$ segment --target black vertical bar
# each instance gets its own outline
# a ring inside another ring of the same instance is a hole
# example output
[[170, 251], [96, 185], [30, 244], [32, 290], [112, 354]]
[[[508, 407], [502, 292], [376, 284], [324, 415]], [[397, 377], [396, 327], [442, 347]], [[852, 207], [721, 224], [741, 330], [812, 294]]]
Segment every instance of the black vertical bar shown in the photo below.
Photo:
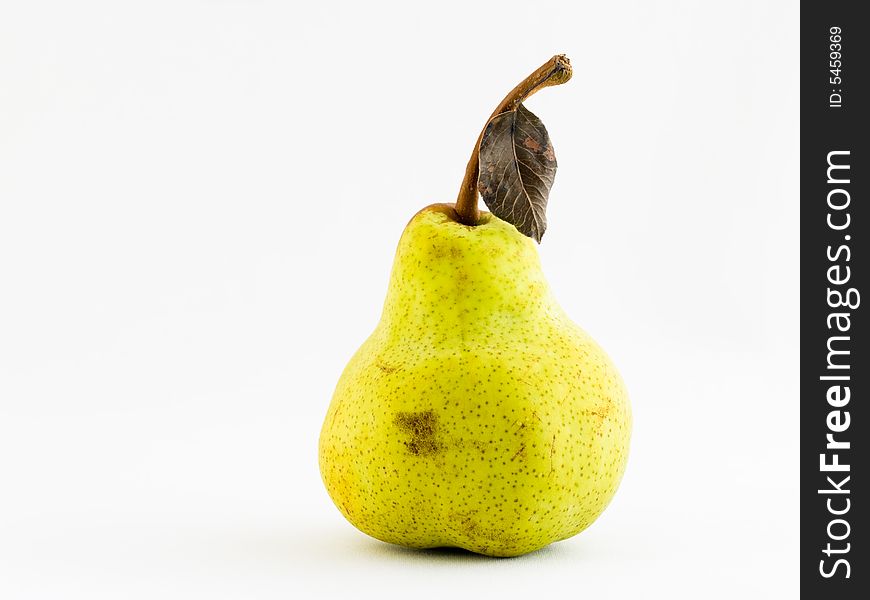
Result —
[[867, 113], [870, 109], [866, 80], [870, 72], [867, 50], [870, 33], [870, 21], [857, 15], [867, 8], [865, 3], [814, 1], [801, 4], [801, 369], [801, 589], [807, 598], [835, 598], [839, 600], [870, 597], [870, 561], [867, 549], [870, 539], [866, 531], [870, 477], [865, 464], [870, 435], [867, 405], [870, 400], [870, 365], [866, 351], [868, 342], [867, 307], [863, 306], [868, 276], [867, 238], [870, 233], [870, 199]]

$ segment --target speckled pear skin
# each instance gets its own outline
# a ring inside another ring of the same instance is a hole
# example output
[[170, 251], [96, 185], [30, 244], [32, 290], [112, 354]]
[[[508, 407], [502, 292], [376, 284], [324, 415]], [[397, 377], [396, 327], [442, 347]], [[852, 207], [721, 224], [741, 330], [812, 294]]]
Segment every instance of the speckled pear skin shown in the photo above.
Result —
[[627, 393], [619, 373], [599, 346], [563, 313], [543, 277], [535, 244], [509, 224], [485, 212], [478, 227], [458, 224], [451, 205], [433, 205], [419, 212], [406, 227], [399, 243], [381, 321], [350, 361], [339, 380], [322, 428], [319, 446], [320, 471], [329, 494], [343, 515], [360, 530], [382, 541], [417, 548], [453, 546], [492, 556], [517, 556], [578, 534], [597, 518], [614, 495], [626, 465], [632, 421]]

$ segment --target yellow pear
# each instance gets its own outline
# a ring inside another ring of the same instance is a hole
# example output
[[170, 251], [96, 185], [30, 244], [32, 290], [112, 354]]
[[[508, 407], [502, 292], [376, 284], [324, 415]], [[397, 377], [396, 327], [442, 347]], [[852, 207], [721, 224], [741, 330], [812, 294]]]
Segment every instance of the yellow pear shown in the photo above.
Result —
[[[491, 556], [518, 556], [579, 533], [598, 517], [614, 495], [626, 466], [631, 426], [630, 406], [622, 379], [602, 349], [564, 314], [544, 278], [534, 240], [540, 241], [546, 227], [545, 207], [556, 169], [555, 155], [544, 124], [521, 103], [538, 90], [571, 79], [570, 61], [557, 54], [514, 88], [496, 108], [474, 146], [456, 204], [432, 204], [412, 217], [399, 242], [381, 320], [342, 373], [322, 427], [319, 446], [320, 470], [329, 495], [345, 517], [361, 531], [386, 542], [417, 548], [452, 546]], [[478, 212], [478, 192], [493, 213]]]
[[628, 397], [620, 376], [601, 348], [563, 313], [545, 281], [534, 242], [497, 217], [484, 213], [474, 228], [458, 222], [452, 205], [433, 205], [415, 215], [400, 239], [380, 324], [349, 362], [339, 381], [323, 425], [319, 447], [320, 470], [331, 498], [346, 518], [360, 530], [382, 541], [417, 548], [453, 546], [492, 556], [517, 556], [575, 535], [595, 520], [615, 493], [626, 465], [631, 425]]

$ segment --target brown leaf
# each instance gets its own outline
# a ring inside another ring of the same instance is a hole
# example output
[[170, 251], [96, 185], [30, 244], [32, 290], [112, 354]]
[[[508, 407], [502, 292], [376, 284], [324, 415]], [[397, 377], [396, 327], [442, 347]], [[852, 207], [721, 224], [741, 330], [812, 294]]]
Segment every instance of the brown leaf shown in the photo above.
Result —
[[487, 125], [480, 144], [478, 189], [487, 207], [498, 217], [512, 224], [522, 233], [540, 242], [546, 228], [546, 208], [548, 196], [554, 180], [557, 164], [552, 146], [546, 129], [540, 119], [520, 104], [517, 109], [497, 115]]

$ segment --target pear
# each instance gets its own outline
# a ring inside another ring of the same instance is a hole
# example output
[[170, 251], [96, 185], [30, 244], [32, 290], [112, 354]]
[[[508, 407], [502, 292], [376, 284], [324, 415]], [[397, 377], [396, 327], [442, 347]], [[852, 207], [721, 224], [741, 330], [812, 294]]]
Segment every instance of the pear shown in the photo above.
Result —
[[632, 418], [624, 382], [606, 354], [558, 305], [543, 275], [535, 243], [512, 224], [491, 213], [472, 211], [458, 203], [429, 205], [411, 219], [399, 240], [381, 320], [347, 365], [338, 382], [322, 428], [319, 445], [320, 472], [329, 495], [346, 519], [361, 531], [382, 541], [413, 548], [458, 547], [489, 556], [519, 556], [573, 536], [590, 525], [604, 510], [617, 489], [627, 463]]
[[512, 556], [526, 553], [581, 532], [604, 510], [620, 482], [628, 455], [631, 415], [625, 387], [616, 369], [601, 348], [567, 317], [554, 298], [543, 275], [534, 243], [511, 225], [485, 212], [475, 228], [460, 224], [451, 205], [433, 205], [418, 213], [408, 224], [399, 242], [381, 322], [348, 364], [339, 381], [322, 429], [319, 452], [321, 473], [330, 496], [344, 516], [360, 530], [382, 541], [417, 548], [453, 546], [492, 556]]

